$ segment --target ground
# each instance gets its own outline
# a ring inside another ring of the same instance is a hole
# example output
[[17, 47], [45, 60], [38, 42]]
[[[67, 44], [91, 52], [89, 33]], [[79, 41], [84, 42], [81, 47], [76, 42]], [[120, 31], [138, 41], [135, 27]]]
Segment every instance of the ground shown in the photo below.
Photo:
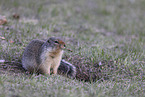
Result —
[[[145, 87], [145, 18], [145, 1], [143, 0], [77, 0], [79, 1], [71, 0], [0, 0], [0, 15], [5, 17], [8, 23], [0, 25], [0, 72], [0, 97], [37, 97], [44, 96], [75, 97], [102, 97], [106, 96], [110, 97], [115, 96], [120, 97], [124, 96], [137, 97], [144, 97]], [[77, 67], [77, 74], [75, 79], [70, 79], [64, 76], [60, 75], [55, 76], [53, 75], [47, 76], [43, 75], [29, 74], [21, 67], [21, 57], [24, 50], [28, 43], [33, 39], [40, 39], [44, 40], [52, 36], [60, 37], [65, 40], [67, 48], [72, 51], [65, 51], [63, 58], [73, 64]], [[3, 63], [3, 59], [5, 62]]]

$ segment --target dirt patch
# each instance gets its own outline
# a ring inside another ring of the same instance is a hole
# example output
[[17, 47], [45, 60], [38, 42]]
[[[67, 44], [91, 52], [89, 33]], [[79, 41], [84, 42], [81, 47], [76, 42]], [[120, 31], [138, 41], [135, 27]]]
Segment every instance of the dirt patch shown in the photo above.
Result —
[[[71, 63], [76, 66], [76, 76], [75, 78], [80, 81], [91, 82], [98, 81], [98, 80], [102, 81], [106, 80], [110, 78], [113, 78], [113, 73], [114, 73], [118, 72], [121, 76], [121, 74], [124, 75], [131, 76], [131, 74], [128, 70], [128, 69], [124, 67], [120, 67], [122, 68], [120, 70], [115, 63], [117, 62], [113, 61], [105, 61], [107, 60], [96, 62], [97, 63], [92, 63], [88, 61], [84, 61], [87, 60], [87, 59], [81, 57], [77, 55], [75, 56], [73, 56], [70, 60], [69, 58], [69, 62], [73, 62]], [[26, 74], [30, 74], [24, 70], [21, 64], [21, 61], [16, 61], [18, 62], [5, 62], [0, 64], [0, 73], [5, 73], [7, 71], [11, 74], [15, 74], [15, 75], [24, 73]], [[59, 75], [63, 75], [65, 74], [59, 73]], [[122, 66], [125, 66], [123, 64], [122, 64]]]
[[6, 61], [6, 62], [0, 64], [0, 73], [5, 73], [7, 70], [10, 74], [14, 74], [25, 73], [26, 72], [23, 68], [20, 62], [10, 62]]
[[117, 68], [114, 64], [114, 61], [105, 61], [107, 60], [97, 62], [95, 63], [87, 61], [83, 61], [87, 59], [85, 59], [79, 56], [74, 56], [74, 57], [70, 59], [73, 63], [74, 66], [75, 64], [77, 71], [76, 75], [76, 79], [77, 79], [81, 81], [86, 81], [86, 82], [90, 81], [89, 82], [93, 81], [93, 82], [98, 80], [102, 80], [101, 81], [109, 79], [109, 75], [107, 73], [113, 72], [114, 69]]

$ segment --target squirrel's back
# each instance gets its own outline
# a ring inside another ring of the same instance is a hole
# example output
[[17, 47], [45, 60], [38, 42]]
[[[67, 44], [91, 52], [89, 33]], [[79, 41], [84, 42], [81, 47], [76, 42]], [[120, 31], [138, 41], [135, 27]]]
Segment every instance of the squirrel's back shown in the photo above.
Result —
[[25, 49], [23, 53], [22, 60], [22, 64], [23, 68], [31, 72], [35, 72], [34, 69], [38, 66], [37, 61], [39, 61], [35, 59], [37, 59], [40, 47], [44, 44], [45, 41], [34, 39], [36, 40], [32, 40]]

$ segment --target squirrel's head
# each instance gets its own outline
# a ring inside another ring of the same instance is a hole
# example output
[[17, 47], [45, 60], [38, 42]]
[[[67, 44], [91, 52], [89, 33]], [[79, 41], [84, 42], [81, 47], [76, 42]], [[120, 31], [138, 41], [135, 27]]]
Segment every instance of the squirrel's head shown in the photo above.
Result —
[[51, 46], [53, 50], [61, 50], [65, 48], [65, 44], [60, 38], [52, 37], [48, 39], [47, 42], [47, 43], [50, 48]]

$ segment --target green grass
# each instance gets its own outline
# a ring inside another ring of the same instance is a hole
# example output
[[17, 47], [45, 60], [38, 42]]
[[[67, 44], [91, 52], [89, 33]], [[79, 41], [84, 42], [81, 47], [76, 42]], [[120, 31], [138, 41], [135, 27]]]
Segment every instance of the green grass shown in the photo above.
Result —
[[[106, 96], [111, 97], [113, 96], [118, 97], [126, 96], [131, 97], [141, 97], [145, 96], [145, 28], [145, 1], [143, 0], [77, 0], [79, 1], [71, 0], [0, 0], [0, 15], [6, 16], [8, 22], [6, 25], [0, 26], [0, 36], [5, 37], [5, 40], [0, 39], [0, 59], [4, 59], [10, 61], [16, 61], [20, 59], [23, 51], [27, 44], [33, 39], [46, 39], [52, 36], [62, 37], [66, 41], [67, 47], [74, 52], [65, 51], [64, 59], [74, 64], [78, 62], [76, 56], [80, 56], [81, 60], [79, 64], [89, 64], [90, 67], [101, 61], [114, 61], [113, 66], [117, 66], [113, 70], [108, 67], [103, 67], [103, 73], [107, 75], [109, 79], [102, 81], [98, 80], [94, 82], [85, 82], [76, 80], [69, 79], [60, 75], [56, 76], [46, 76], [28, 75], [24, 73], [18, 72], [17, 73], [7, 70], [8, 69], [3, 70], [1, 66], [5, 64], [0, 64], [0, 97], [40, 97], [47, 96], [72, 97], [102, 97]], [[14, 13], [20, 14], [20, 18], [21, 19], [17, 20], [12, 17]]]

